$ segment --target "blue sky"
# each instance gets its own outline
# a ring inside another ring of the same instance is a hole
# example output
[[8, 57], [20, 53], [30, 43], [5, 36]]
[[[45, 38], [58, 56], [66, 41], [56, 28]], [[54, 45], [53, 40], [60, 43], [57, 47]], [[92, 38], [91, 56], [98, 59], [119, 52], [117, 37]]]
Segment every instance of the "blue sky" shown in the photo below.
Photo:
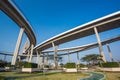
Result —
[[[30, 24], [31, 24], [36, 36], [37, 40], [37, 45], [45, 40], [63, 32], [78, 26], [88, 22], [104, 16], [120, 10], [120, 0], [12, 0], [18, 7], [26, 18], [27, 18]], [[16, 24], [8, 17], [1, 11], [0, 12], [0, 26], [1, 24], [0, 31], [0, 38], [1, 36], [0, 43], [0, 51], [10, 52], [14, 52], [14, 50], [16, 42], [19, 32], [19, 28], [17, 24]], [[97, 41], [95, 35], [93, 35], [88, 37], [87, 37], [69, 42], [64, 44], [59, 45], [59, 48], [79, 46]], [[115, 36], [120, 34], [120, 28], [101, 33], [100, 34], [101, 40], [104, 40]], [[117, 42], [109, 44], [114, 54], [113, 56], [117, 59], [119, 59], [120, 61], [120, 53], [119, 55], [120, 50], [118, 49], [120, 46], [120, 41]], [[94, 49], [92, 49], [87, 51], [81, 52], [80, 53], [82, 54], [78, 54], [82, 57], [86, 54], [93, 53], [99, 53], [98, 48]], [[104, 50], [106, 54], [107, 59], [109, 60], [108, 53], [106, 47], [107, 46], [103, 46]], [[22, 45], [23, 45], [26, 39], [26, 35], [24, 34]], [[71, 58], [71, 60], [75, 60], [75, 58]], [[73, 55], [73, 56], [77, 57], [74, 55]], [[0, 57], [1, 59], [3, 58], [1, 57]]]

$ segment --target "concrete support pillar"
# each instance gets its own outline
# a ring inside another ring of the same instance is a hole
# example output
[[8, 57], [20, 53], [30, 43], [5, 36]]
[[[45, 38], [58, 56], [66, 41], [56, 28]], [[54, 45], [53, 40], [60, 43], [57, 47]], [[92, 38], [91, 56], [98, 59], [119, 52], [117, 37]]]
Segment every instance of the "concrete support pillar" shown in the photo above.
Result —
[[46, 63], [48, 66], [48, 53], [46, 53]]
[[38, 68], [40, 68], [40, 55], [38, 51], [36, 51], [37, 55], [37, 60]]
[[55, 67], [56, 69], [58, 65], [57, 58], [57, 49], [54, 43], [52, 41], [52, 45], [54, 49], [54, 59]]
[[77, 53], [77, 58], [78, 64], [80, 64], [79, 53], [78, 51]]
[[11, 65], [15, 65], [19, 51], [22, 39], [23, 34], [24, 32], [24, 28], [21, 28], [20, 31], [17, 41], [16, 45], [13, 56], [12, 60]]
[[44, 62], [45, 58], [45, 54], [43, 52], [43, 54], [42, 57], [43, 55], [42, 60], [42, 64], [44, 65], [42, 65], [44, 69], [45, 61]]
[[28, 52], [27, 56], [26, 61], [29, 62], [30, 54], [30, 50], [28, 50]]
[[109, 54], [110, 58], [112, 62], [114, 61], [111, 50], [109, 46], [109, 44], [106, 44]]
[[68, 51], [68, 61], [70, 64], [70, 59], [69, 50]]
[[21, 56], [18, 56], [18, 59], [20, 63], [21, 61]]
[[4, 61], [6, 61], [6, 59], [7, 55], [4, 55]]
[[98, 32], [96, 27], [94, 27], [94, 32], [95, 32], [98, 43], [100, 55], [102, 56], [102, 59], [105, 63], [106, 61], [104, 53], [101, 42]]
[[38, 63], [39, 58], [39, 54], [37, 50], [36, 51], [37, 56], [36, 59], [36, 63]]
[[42, 63], [44, 63], [44, 53], [42, 56]]
[[29, 62], [32, 62], [33, 54], [33, 49], [34, 45], [32, 43], [31, 48], [30, 57]]

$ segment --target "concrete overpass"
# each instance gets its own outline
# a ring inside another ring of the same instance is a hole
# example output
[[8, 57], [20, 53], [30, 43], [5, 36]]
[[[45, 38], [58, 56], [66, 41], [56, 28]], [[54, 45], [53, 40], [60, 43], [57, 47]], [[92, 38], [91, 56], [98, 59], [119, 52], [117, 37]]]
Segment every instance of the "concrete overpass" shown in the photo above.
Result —
[[85, 24], [84, 24], [72, 29], [60, 34], [53, 37], [41, 43], [34, 47], [34, 49], [36, 49], [40, 51], [42, 51], [51, 47], [53, 47], [52, 44], [53, 41], [55, 45], [57, 45], [73, 40], [84, 37], [94, 34], [95, 34], [94, 29], [94, 27], [96, 27], [99, 33], [100, 32], [101, 32], [109, 30], [120, 27], [120, 11], [114, 13], [103, 17], [92, 21]]
[[[63, 52], [59, 54], [57, 54], [57, 58], [58, 57], [66, 55], [68, 56], [68, 61], [70, 61], [70, 56], [68, 55], [73, 54], [77, 54], [77, 59], [79, 63], [80, 58], [79, 60], [79, 53], [83, 51], [89, 50], [95, 48], [97, 48], [99, 45], [97, 42], [96, 43], [92, 43], [80, 46], [72, 47], [67, 48], [57, 49], [57, 52]], [[105, 40], [101, 42], [102, 46], [105, 45], [106, 45], [108, 50], [111, 61], [113, 61], [112, 52], [108, 44], [115, 42], [120, 40], [120, 35], [118, 36], [116, 36], [109, 39]], [[54, 59], [54, 54], [49, 54], [54, 52], [54, 50], [45, 50], [47, 51], [42, 51], [40, 55], [37, 54], [36, 56], [34, 53], [33, 57], [37, 57], [37, 59], [40, 59], [38, 57], [51, 57], [51, 55]], [[25, 57], [26, 56], [27, 58], [27, 55], [21, 55], [22, 58], [22, 56]]]
[[[74, 47], [69, 48], [57, 49], [57, 52], [63, 52], [59, 54], [57, 54], [57, 58], [58, 57], [66, 55], [68, 56], [68, 62], [70, 62], [70, 56], [68, 55], [73, 54], [75, 53], [76, 55], [77, 53], [76, 57], [79, 65], [80, 63], [79, 54], [80, 52], [95, 48], [96, 48], [100, 45], [97, 43], [92, 43], [84, 45], [80, 46]], [[109, 53], [109, 58], [110, 56], [111, 61], [114, 61], [112, 54], [112, 52], [109, 46], [109, 44], [120, 40], [120, 36], [115, 36], [117, 37], [114, 37], [110, 39], [105, 40], [101, 42], [102, 45], [106, 45]], [[54, 52], [54, 50], [53, 50], [45, 50], [47, 51], [42, 51], [40, 55], [36, 54], [38, 55], [33, 55], [37, 57], [37, 59], [39, 59], [39, 57], [51, 57], [51, 55], [54, 59], [54, 54], [49, 54]], [[40, 60], [36, 60], [38, 61]], [[39, 62], [38, 63], [39, 65]]]
[[[58, 49], [57, 52], [64, 52], [61, 54], [57, 54], [57, 56], [61, 56], [68, 55], [68, 59], [69, 62], [70, 60], [70, 56], [69, 55], [71, 54], [75, 54], [73, 53], [77, 54], [77, 58], [79, 63], [79, 54], [78, 56], [79, 52], [80, 52], [84, 51], [98, 47], [98, 43], [90, 43], [90, 44], [79, 46], [67, 48]], [[107, 45], [109, 54], [109, 55], [113, 55], [112, 54], [110, 50], [108, 45], [106, 44], [109, 44], [120, 40], [120, 36], [117, 36], [103, 41], [101, 43], [102, 45]], [[51, 57], [52, 56], [53, 58], [54, 54], [45, 54], [46, 53], [52, 53], [55, 51], [53, 50], [47, 50], [45, 51], [41, 51], [43, 52], [41, 53], [46, 55], [40, 55], [39, 57]], [[6, 60], [6, 57], [9, 56], [13, 56], [13, 54], [8, 54], [8, 52], [0, 52], [0, 55], [4, 55], [4, 58], [2, 59]], [[19, 60], [21, 60], [27, 58], [27, 60], [29, 55], [25, 54], [20, 55], [22, 54], [17, 55], [19, 56]], [[114, 57], [110, 56], [111, 60], [113, 60], [113, 58]], [[37, 55], [33, 55], [33, 57], [38, 57]]]
[[57, 50], [56, 46], [63, 43], [74, 40], [80, 38], [81, 38], [95, 34], [96, 34], [96, 37], [98, 41], [98, 45], [100, 53], [103, 57], [102, 59], [106, 62], [106, 61], [102, 47], [102, 44], [98, 33], [102, 32], [116, 28], [119, 28], [120, 26], [120, 11], [114, 13], [103, 17], [92, 21], [77, 27], [65, 32], [51, 38], [43, 42], [36, 46], [35, 47], [36, 43], [36, 39], [33, 31], [30, 24], [29, 24], [27, 20], [20, 11], [14, 4], [12, 1], [8, 0], [0, 0], [0, 9], [6, 14], [20, 27], [20, 31], [16, 45], [16, 46], [13, 57], [12, 61], [12, 65], [16, 65], [15, 64], [19, 51], [21, 42], [24, 31], [25, 32], [29, 39], [30, 43], [29, 48], [27, 53], [30, 55], [29, 63], [30, 62], [32, 61], [33, 52], [33, 48], [34, 46], [34, 51], [38, 51], [33, 54], [36, 55], [37, 55], [37, 52], [41, 52], [51, 47], [54, 47], [55, 57], [57, 54]]
[[113, 13], [109, 15], [103, 17], [92, 21], [77, 27], [67, 31], [51, 38], [45, 41], [34, 47], [34, 49], [40, 52], [42, 52], [42, 51], [51, 47], [54, 47], [54, 51], [56, 55], [57, 51], [57, 50], [55, 46], [56, 46], [63, 43], [73, 40], [80, 38], [81, 38], [95, 34], [96, 34], [96, 37], [98, 41], [100, 54], [104, 57], [102, 58], [106, 63], [106, 61], [102, 47], [101, 41], [98, 33], [113, 29], [118, 28], [120, 27], [120, 11], [117, 12]]
[[33, 48], [36, 44], [36, 38], [34, 33], [31, 27], [31, 26], [27, 20], [20, 11], [11, 0], [0, 0], [0, 10], [1, 10], [8, 16], [20, 27], [20, 31], [16, 45], [16, 47], [14, 51], [14, 55], [12, 61], [12, 65], [15, 65], [18, 53], [19, 53], [20, 46], [23, 34], [25, 32], [30, 42], [29, 49], [31, 55], [30, 62], [32, 59]]
[[[81, 46], [76, 47], [76, 49], [76, 50], [69, 52], [70, 55], [71, 54], [84, 51], [98, 47], [100, 45], [97, 43], [92, 43], [90, 44], [89, 44]], [[106, 45], [120, 40], [120, 36], [116, 36], [118, 37], [115, 37], [111, 39], [105, 40], [101, 42], [103, 44], [101, 45]], [[67, 53], [62, 53], [64, 54], [57, 54], [60, 56], [69, 54]], [[69, 48], [69, 51], [71, 49], [72, 51], [73, 48]], [[83, 47], [84, 47], [84, 48], [83, 49]], [[58, 49], [58, 51], [59, 51], [59, 50]], [[60, 51], [61, 51], [61, 50], [60, 49]], [[45, 51], [44, 50], [44, 52], [45, 52]], [[47, 52], [47, 51], [46, 50], [46, 52]], [[54, 52], [54, 51], [53, 50], [53, 52]], [[75, 48], [74, 48], [74, 49], [75, 49]]]
[[[69, 52], [70, 54], [83, 51], [87, 50], [98, 47], [98, 43], [91, 43], [89, 44], [88, 44], [80, 46], [73, 47], [67, 48], [57, 49], [57, 52], [65, 52], [67, 53], [59, 54], [58, 55], [58, 56], [62, 55], [60, 56], [64, 55], [67, 55], [68, 54], [67, 51], [71, 51]], [[104, 45], [112, 43], [120, 40], [120, 36], [115, 36], [117, 37], [113, 37], [113, 38], [102, 41], [101, 44]], [[53, 53], [55, 51], [53, 50], [44, 50], [46, 51], [42, 51], [42, 53]]]

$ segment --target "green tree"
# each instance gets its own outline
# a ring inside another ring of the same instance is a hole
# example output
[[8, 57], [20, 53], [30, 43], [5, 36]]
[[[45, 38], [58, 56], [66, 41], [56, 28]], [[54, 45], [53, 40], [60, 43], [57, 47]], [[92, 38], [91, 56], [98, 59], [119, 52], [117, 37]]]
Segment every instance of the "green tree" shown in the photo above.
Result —
[[6, 61], [2, 60], [0, 60], [0, 67], [5, 67], [7, 63]]
[[64, 67], [67, 68], [76, 68], [76, 63], [72, 62], [68, 63], [66, 63]]
[[89, 64], [89, 67], [91, 63], [92, 66], [99, 62], [98, 60], [99, 59], [97, 58], [101, 56], [98, 54], [91, 54], [87, 55], [81, 58], [81, 61], [86, 62]]

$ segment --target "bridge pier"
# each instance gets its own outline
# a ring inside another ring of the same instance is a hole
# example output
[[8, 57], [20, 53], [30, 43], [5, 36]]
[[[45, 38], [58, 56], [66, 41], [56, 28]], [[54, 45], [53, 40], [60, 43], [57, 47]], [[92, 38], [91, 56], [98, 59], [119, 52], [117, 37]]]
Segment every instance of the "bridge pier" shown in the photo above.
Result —
[[78, 51], [77, 53], [77, 58], [78, 64], [80, 64], [79, 53]]
[[45, 62], [44, 59], [45, 61], [45, 54], [43, 52], [43, 54], [42, 57], [43, 55], [42, 60], [42, 65], [44, 69]]
[[28, 52], [26, 60], [27, 61], [29, 62], [30, 55], [30, 51], [28, 49]]
[[58, 64], [57, 59], [57, 48], [54, 43], [53, 41], [52, 44], [52, 45], [54, 49], [54, 58], [55, 68], [57, 69]]
[[70, 64], [70, 59], [69, 50], [68, 51], [68, 61]]
[[46, 53], [46, 55], [45, 64], [48, 65], [48, 53]]
[[21, 56], [18, 56], [18, 61], [21, 62]]
[[106, 44], [109, 54], [110, 58], [112, 62], [114, 61], [111, 50], [109, 46], [109, 44]]
[[40, 68], [40, 57], [41, 53], [39, 53], [36, 49], [37, 57], [37, 61], [36, 61], [38, 65], [38, 68]]
[[98, 35], [98, 31], [96, 27], [94, 27], [94, 32], [95, 32], [98, 43], [100, 55], [102, 56], [102, 59], [105, 63], [106, 61], [106, 60], [102, 46], [99, 34]]
[[34, 45], [32, 43], [31, 45], [31, 49], [29, 62], [32, 62], [33, 54], [33, 49]]
[[18, 37], [16, 45], [13, 56], [12, 60], [11, 65], [15, 65], [18, 55], [21, 43], [24, 32], [24, 28], [20, 28], [20, 32]]
[[4, 61], [6, 61], [6, 59], [7, 55], [4, 55]]

